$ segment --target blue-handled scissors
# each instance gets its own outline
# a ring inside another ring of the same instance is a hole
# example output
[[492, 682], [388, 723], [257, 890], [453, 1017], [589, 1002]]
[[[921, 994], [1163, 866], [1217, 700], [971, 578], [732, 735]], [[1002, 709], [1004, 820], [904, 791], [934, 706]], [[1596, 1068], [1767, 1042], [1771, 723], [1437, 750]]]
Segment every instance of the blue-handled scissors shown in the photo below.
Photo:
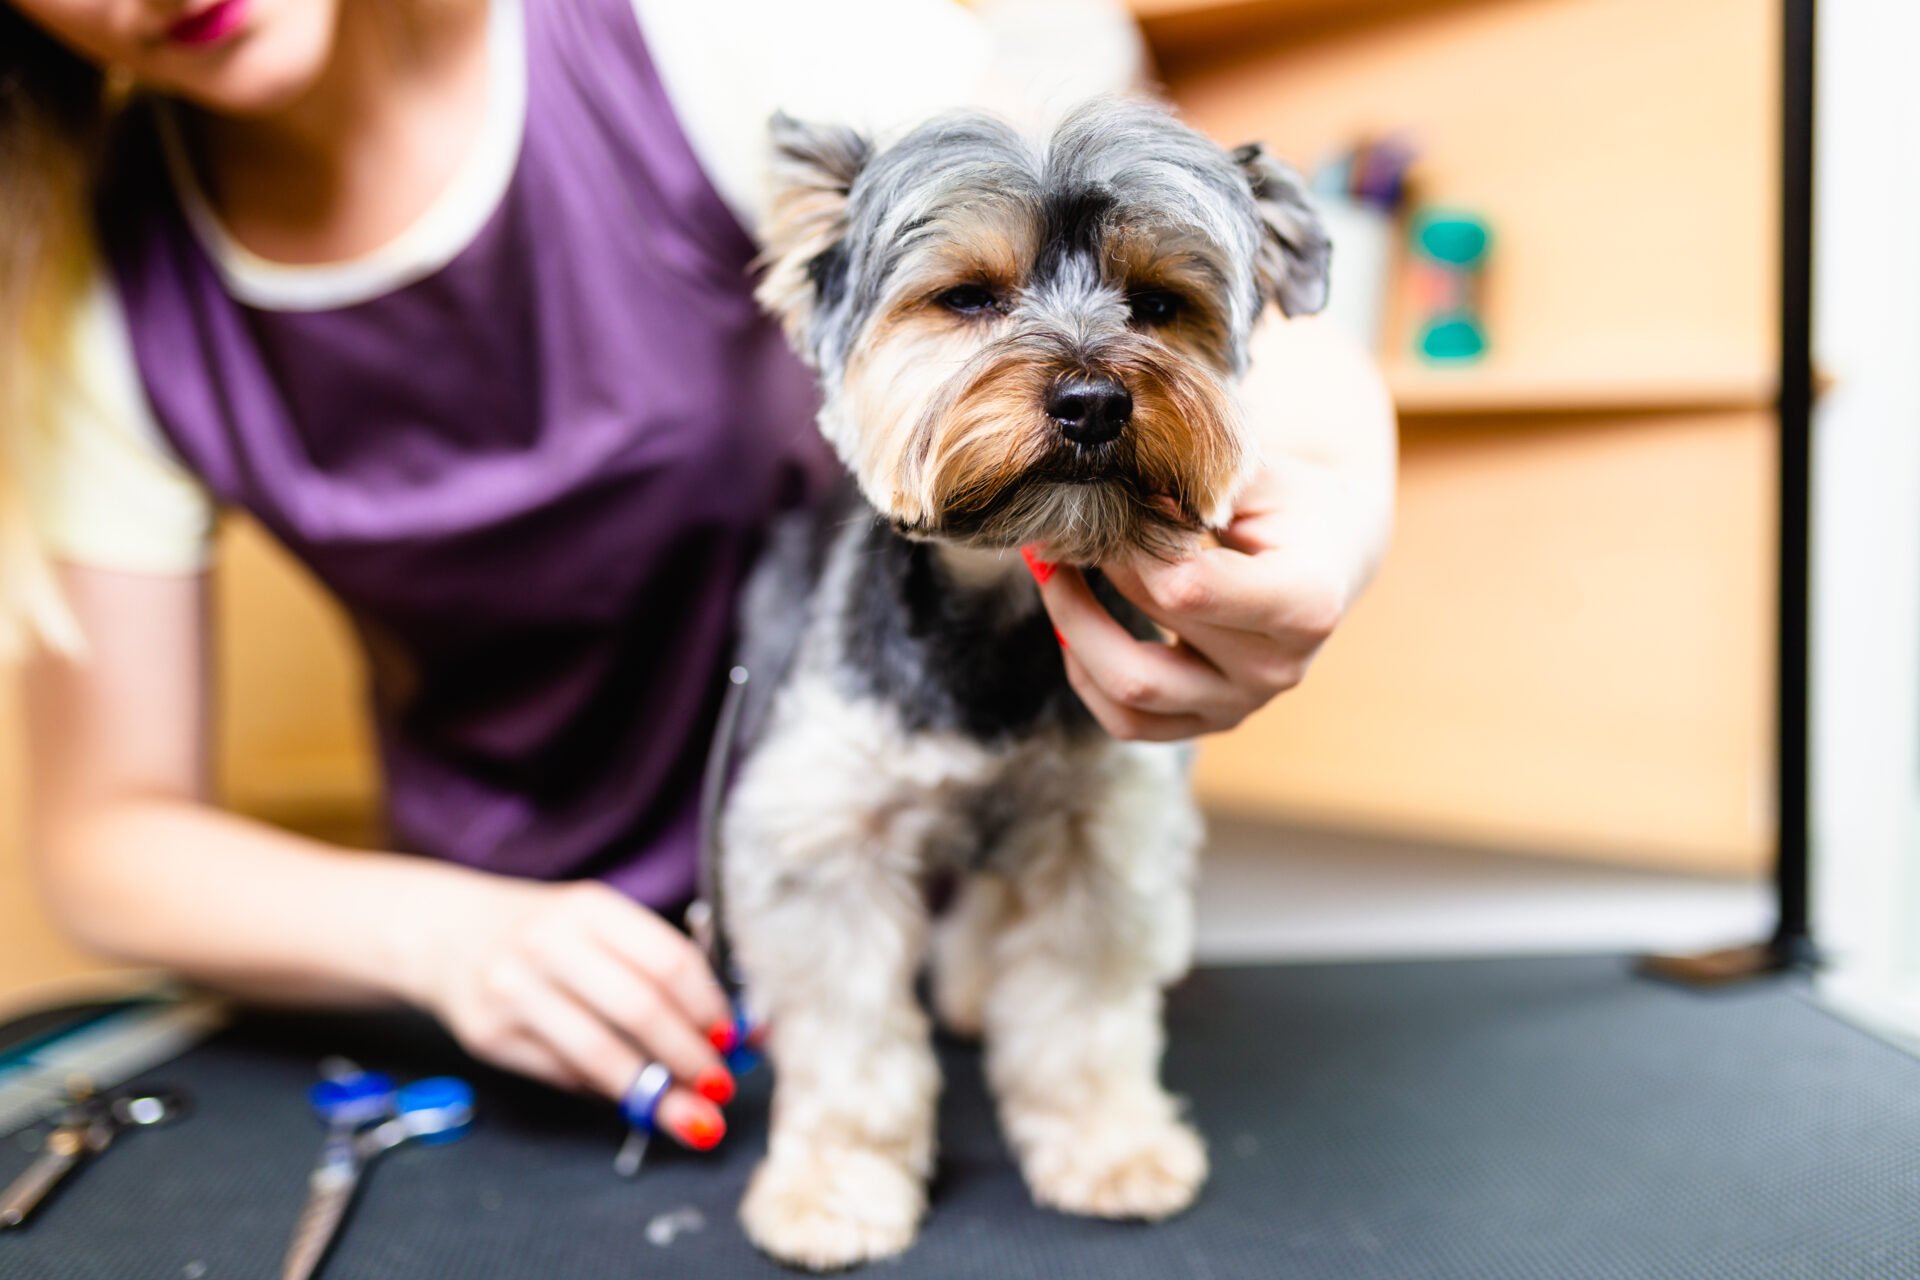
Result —
[[[747, 1017], [740, 983], [722, 923], [719, 827], [725, 796], [745, 727], [756, 722], [764, 707], [748, 710], [750, 674], [745, 664], [733, 665], [702, 779], [699, 807], [699, 897], [686, 909], [686, 924], [731, 1000], [733, 1019], [731, 1043], [722, 1058], [736, 1079], [760, 1065], [760, 1026]], [[629, 1178], [638, 1174], [654, 1130], [658, 1106], [672, 1083], [671, 1073], [656, 1061], [641, 1068], [621, 1099], [620, 1112], [629, 1129], [614, 1159], [615, 1173]], [[769, 667], [777, 672], [789, 665], [799, 637], [799, 631], [782, 638], [783, 653]], [[770, 694], [776, 682], [763, 681], [756, 687]]]
[[282, 1280], [311, 1280], [335, 1238], [367, 1163], [383, 1152], [406, 1141], [441, 1143], [459, 1139], [472, 1127], [473, 1091], [465, 1081], [452, 1077], [434, 1077], [396, 1087], [392, 1079], [380, 1073], [355, 1071], [321, 1081], [309, 1091], [309, 1102], [327, 1132], [318, 1161], [310, 1175], [308, 1197], [294, 1231], [282, 1268]]

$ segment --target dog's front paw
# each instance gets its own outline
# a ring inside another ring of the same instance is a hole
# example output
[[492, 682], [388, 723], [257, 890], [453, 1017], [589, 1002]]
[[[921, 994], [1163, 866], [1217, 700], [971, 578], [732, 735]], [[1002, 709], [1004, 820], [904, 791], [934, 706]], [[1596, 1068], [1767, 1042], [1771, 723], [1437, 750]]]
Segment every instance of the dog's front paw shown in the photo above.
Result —
[[740, 1220], [749, 1238], [762, 1250], [781, 1261], [818, 1270], [841, 1268], [898, 1254], [912, 1243], [926, 1202], [923, 1182], [903, 1162], [871, 1149], [841, 1146], [817, 1148], [798, 1155], [769, 1156], [756, 1170], [740, 1206]]
[[1026, 1146], [1021, 1164], [1036, 1203], [1070, 1213], [1095, 1217], [1158, 1220], [1172, 1216], [1191, 1205], [1208, 1174], [1208, 1160], [1202, 1140], [1189, 1125], [1174, 1119], [1159, 1120], [1143, 1125], [1129, 1125], [1107, 1115], [1089, 1115], [1062, 1124], [1047, 1124], [1045, 1136]]

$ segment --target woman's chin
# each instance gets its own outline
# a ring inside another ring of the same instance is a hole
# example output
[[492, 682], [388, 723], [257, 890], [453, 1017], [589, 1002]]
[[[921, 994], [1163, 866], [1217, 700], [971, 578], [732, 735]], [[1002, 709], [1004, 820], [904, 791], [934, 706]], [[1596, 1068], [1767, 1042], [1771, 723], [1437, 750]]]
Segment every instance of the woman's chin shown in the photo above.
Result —
[[306, 75], [285, 73], [281, 68], [258, 74], [251, 69], [241, 74], [161, 87], [170, 94], [214, 114], [237, 119], [270, 117], [288, 109], [310, 92], [319, 79], [318, 72]]
[[217, 46], [203, 50], [171, 50], [164, 69], [156, 68], [155, 87], [214, 113], [239, 117], [267, 116], [286, 109], [310, 92], [322, 77], [334, 52], [336, 7], [332, 4], [272, 5], [256, 0], [254, 21]]

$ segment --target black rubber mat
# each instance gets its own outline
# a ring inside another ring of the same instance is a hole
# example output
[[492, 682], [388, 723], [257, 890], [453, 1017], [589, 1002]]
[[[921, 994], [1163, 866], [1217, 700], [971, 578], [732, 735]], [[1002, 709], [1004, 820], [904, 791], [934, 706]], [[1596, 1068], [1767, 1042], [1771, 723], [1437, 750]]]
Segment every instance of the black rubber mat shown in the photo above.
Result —
[[[1831, 1018], [1783, 984], [1701, 996], [1633, 979], [1621, 960], [1552, 960], [1217, 969], [1196, 974], [1173, 995], [1168, 1073], [1210, 1139], [1215, 1174], [1195, 1210], [1159, 1227], [1080, 1221], [1032, 1208], [994, 1128], [973, 1052], [948, 1045], [939, 1178], [921, 1243], [875, 1276], [969, 1278], [1459, 1280], [1908, 1279], [1920, 1274], [1920, 1064]], [[631, 1183], [609, 1171], [619, 1131], [608, 1108], [556, 1097], [472, 1066], [430, 1025], [410, 1017], [256, 1017], [148, 1078], [190, 1088], [200, 1110], [173, 1129], [134, 1133], [68, 1186], [25, 1230], [0, 1234], [0, 1275], [10, 1280], [208, 1280], [275, 1276], [318, 1141], [302, 1097], [322, 1053], [342, 1053], [406, 1077], [456, 1070], [476, 1081], [482, 1113], [473, 1135], [457, 1145], [393, 1152], [374, 1168], [325, 1277], [479, 1280], [657, 1280], [787, 1275], [753, 1253], [733, 1220], [733, 1206], [765, 1138], [766, 1072], [755, 1073], [729, 1112], [734, 1132], [711, 1158], [665, 1150]], [[12, 1139], [0, 1145], [0, 1176], [10, 1177], [30, 1156]], [[650, 1242], [648, 1225], [665, 1214], [684, 1227], [669, 1243]]]

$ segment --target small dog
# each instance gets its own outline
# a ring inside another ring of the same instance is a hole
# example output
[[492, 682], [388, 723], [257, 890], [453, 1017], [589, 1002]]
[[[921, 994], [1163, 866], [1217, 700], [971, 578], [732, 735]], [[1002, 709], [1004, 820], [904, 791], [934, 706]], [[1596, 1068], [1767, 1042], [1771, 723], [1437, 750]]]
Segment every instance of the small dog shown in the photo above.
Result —
[[[865, 498], [813, 559], [773, 556], [749, 589], [749, 609], [801, 608], [798, 649], [749, 745], [721, 822], [723, 917], [777, 1073], [770, 1147], [740, 1206], [747, 1235], [773, 1257], [822, 1270], [898, 1253], [913, 1241], [933, 1160], [938, 1069], [914, 981], [931, 948], [934, 1010], [957, 1032], [984, 1034], [986, 1070], [1007, 1136], [1036, 1202], [1077, 1214], [1158, 1220], [1189, 1206], [1208, 1172], [1204, 1145], [1159, 1081], [1161, 989], [1189, 965], [1192, 866], [1202, 833], [1178, 747], [1116, 742], [1101, 731], [1069, 688], [1057, 639], [1017, 549], [1036, 544], [1046, 559], [1090, 566], [1131, 547], [1173, 556], [1225, 522], [1257, 459], [1232, 393], [1253, 324], [1270, 300], [1292, 315], [1320, 308], [1329, 247], [1295, 174], [1253, 144], [1228, 153], [1152, 105], [1108, 100], [1081, 109], [1038, 144], [986, 115], [943, 116], [881, 151], [852, 131], [775, 120], [778, 193], [760, 297], [823, 380], [821, 426]], [[931, 920], [925, 883], [942, 872], [960, 876], [951, 910]], [[1154, 628], [1095, 576], [1107, 607], [1144, 639]]]

